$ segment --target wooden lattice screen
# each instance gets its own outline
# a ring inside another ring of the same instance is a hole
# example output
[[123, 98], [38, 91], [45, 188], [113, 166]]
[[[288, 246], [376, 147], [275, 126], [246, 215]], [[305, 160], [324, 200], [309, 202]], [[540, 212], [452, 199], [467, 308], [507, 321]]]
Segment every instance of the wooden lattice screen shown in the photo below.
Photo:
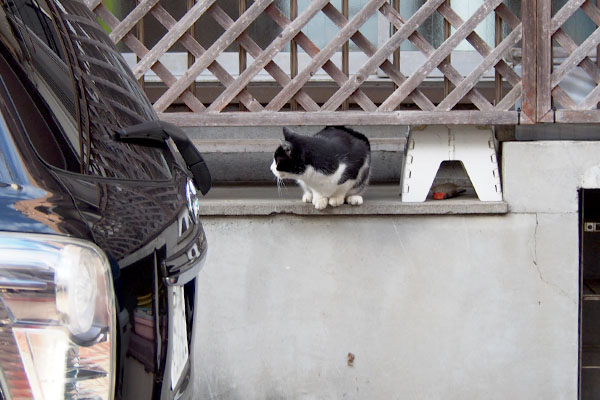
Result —
[[[162, 118], [181, 125], [210, 126], [224, 125], [419, 124], [522, 124], [540, 122], [582, 122], [600, 120], [596, 107], [600, 97], [598, 86], [578, 105], [559, 85], [572, 68], [582, 67], [596, 83], [600, 81], [599, 67], [588, 55], [600, 42], [598, 30], [579, 46], [561, 30], [561, 26], [579, 7], [600, 27], [600, 12], [593, 1], [571, 0], [562, 8], [553, 12], [550, 0], [524, 0], [517, 10], [508, 6], [508, 0], [482, 0], [472, 14], [461, 17], [453, 7], [454, 0], [427, 0], [411, 15], [400, 15], [399, 0], [369, 0], [353, 15], [348, 15], [348, 0], [342, 0], [340, 10], [327, 0], [311, 0], [304, 9], [298, 10], [298, 0], [290, 0], [289, 7], [283, 10], [272, 0], [229, 0], [239, 3], [239, 16], [234, 20], [222, 7], [225, 1], [207, 0], [188, 0], [188, 11], [178, 21], [156, 0], [140, 0], [128, 14], [120, 19], [100, 0], [85, 0], [88, 6], [111, 31], [110, 38], [136, 55], [138, 61], [133, 68], [136, 78], [143, 79], [151, 70], [161, 82], [162, 88], [155, 97], [154, 106]], [[337, 28], [338, 32], [319, 48], [305, 32], [306, 25], [323, 13]], [[280, 32], [270, 43], [261, 47], [249, 32], [249, 25], [266, 16], [280, 28]], [[210, 46], [203, 47], [196, 38], [199, 33], [194, 31], [200, 17], [213, 19], [224, 31]], [[392, 28], [388, 37], [374, 45], [360, 30], [370, 18], [383, 19]], [[177, 77], [165, 64], [165, 56], [174, 45], [183, 46], [189, 58], [188, 69]], [[167, 31], [152, 47], [148, 48], [138, 27], [149, 15]], [[436, 47], [418, 28], [434, 16], [443, 17], [443, 40]], [[422, 56], [423, 62], [406, 74], [401, 66], [403, 43], [410, 43]], [[455, 65], [457, 49], [467, 41], [472, 53], [479, 55], [466, 73]], [[327, 72], [329, 92], [324, 99], [311, 95], [312, 76], [321, 70]], [[252, 85], [263, 71], [267, 72], [275, 88], [267, 98], [256, 95]], [[218, 57], [237, 44], [240, 70], [234, 73], [219, 62]], [[207, 100], [200, 77], [207, 69], [222, 88]], [[494, 17], [495, 35], [492, 45], [478, 33], [478, 27], [490, 16]], [[552, 68], [552, 39], [570, 55], [556, 68]], [[364, 55], [360, 65], [349, 65], [348, 46], [349, 41]], [[290, 52], [290, 65], [278, 65], [276, 57], [285, 50]], [[299, 68], [297, 46], [311, 58]], [[374, 96], [369, 88], [375, 84], [386, 89]], [[334, 60], [342, 52], [341, 63]]]

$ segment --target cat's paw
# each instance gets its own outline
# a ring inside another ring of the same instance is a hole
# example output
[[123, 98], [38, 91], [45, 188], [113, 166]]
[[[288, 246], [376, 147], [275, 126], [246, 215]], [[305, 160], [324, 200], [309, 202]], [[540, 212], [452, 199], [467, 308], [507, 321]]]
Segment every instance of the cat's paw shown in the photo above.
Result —
[[352, 195], [347, 198], [347, 202], [352, 205], [362, 205], [363, 203], [363, 197], [359, 195]]
[[328, 203], [333, 207], [337, 207], [343, 204], [344, 204], [344, 198], [343, 196], [341, 197], [330, 197]]
[[326, 208], [328, 203], [328, 199], [326, 197], [323, 197], [319, 198], [313, 198], [313, 203], [316, 209], [318, 210], [322, 210]]
[[302, 201], [306, 203], [312, 203], [313, 201], [313, 194], [310, 192], [305, 192], [302, 197]]

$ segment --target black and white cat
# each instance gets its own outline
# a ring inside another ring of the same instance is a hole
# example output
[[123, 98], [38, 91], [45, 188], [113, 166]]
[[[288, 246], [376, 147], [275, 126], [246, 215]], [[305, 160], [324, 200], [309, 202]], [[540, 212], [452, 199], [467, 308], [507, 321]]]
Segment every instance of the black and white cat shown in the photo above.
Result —
[[363, 203], [362, 195], [368, 183], [370, 170], [370, 145], [368, 139], [363, 135], [349, 128], [329, 126], [311, 136], [306, 136], [295, 133], [284, 127], [283, 131], [284, 139], [275, 152], [271, 170], [278, 180], [283, 179], [292, 179], [297, 181], [304, 191], [302, 201], [314, 204], [315, 208], [321, 210], [326, 208], [328, 204], [334, 207], [340, 206], [346, 202], [352, 205], [359, 205]]

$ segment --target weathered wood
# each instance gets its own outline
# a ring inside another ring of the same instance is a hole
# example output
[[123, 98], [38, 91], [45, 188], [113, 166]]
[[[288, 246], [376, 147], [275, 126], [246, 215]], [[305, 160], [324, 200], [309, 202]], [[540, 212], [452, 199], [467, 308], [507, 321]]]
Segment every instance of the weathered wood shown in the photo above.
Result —
[[[316, 0], [311, 3], [300, 16], [288, 25], [278, 36], [254, 61], [237, 79], [237, 86], [228, 88], [211, 104], [208, 111], [221, 111], [236, 96], [240, 89], [248, 85], [254, 76], [276, 55], [325, 4], [325, 0]], [[290, 99], [293, 95], [297, 93], [292, 93]]]
[[[573, 52], [568, 57], [552, 74], [549, 84], [553, 87], [557, 86], [564, 77], [586, 57], [588, 52], [593, 51], [600, 42], [600, 28], [598, 28]], [[540, 82], [545, 85], [547, 82]]]
[[556, 110], [556, 123], [600, 123], [600, 110], [573, 111], [571, 110]]
[[379, 108], [380, 111], [391, 111], [421, 82], [425, 79], [427, 75], [441, 63], [461, 41], [465, 39], [502, 0], [489, 0], [480, 6], [476, 12], [464, 23], [456, 30], [454, 34], [439, 47], [417, 71], [385, 100]]
[[[239, 17], [233, 25], [207, 49], [205, 53], [200, 57], [194, 63], [174, 85], [173, 85], [155, 102], [154, 107], [158, 112], [162, 112], [192, 83], [201, 72], [217, 58], [219, 54], [232, 44], [235, 40], [264, 10], [274, 0], [256, 0], [243, 15]], [[246, 84], [242, 84], [238, 89], [232, 98], [245, 88]], [[249, 67], [242, 75], [246, 74], [250, 69]]]
[[574, 101], [560, 86], [557, 86], [552, 89], [551, 95], [555, 100], [562, 108], [571, 109], [576, 109], [577, 105]]
[[159, 40], [149, 53], [142, 58], [132, 70], [136, 78], [140, 78], [165, 52], [173, 46], [206, 11], [216, 0], [200, 0], [179, 21]]
[[[310, 78], [317, 70], [323, 66], [340, 47], [345, 42], [355, 33], [380, 6], [386, 0], [372, 0], [363, 7], [338, 33], [319, 53], [316, 57], [312, 58], [308, 65], [276, 96], [269, 103], [266, 108], [267, 110], [276, 111], [282, 108], [291, 95], [295, 94]], [[338, 106], [345, 100], [350, 96], [346, 96]]]
[[515, 46], [521, 39], [521, 30], [520, 27], [515, 29], [503, 40], [501, 44], [492, 51], [469, 75], [452, 91], [451, 95], [447, 96], [438, 106], [437, 109], [441, 111], [449, 111], [463, 98], [465, 94], [475, 86], [480, 79], [482, 75], [492, 67], [507, 53], [509, 49]]
[[[326, 109], [335, 109], [352, 93], [364, 82], [368, 76], [375, 72], [378, 67], [392, 54], [394, 50], [416, 30], [439, 6], [444, 0], [428, 0], [405, 24], [401, 26], [395, 34], [381, 47], [376, 52], [359, 70], [355, 75], [334, 94], [325, 105]], [[402, 84], [406, 83], [407, 79]]]
[[[350, 39], [368, 56], [372, 57], [378, 49], [358, 30]], [[380, 67], [396, 85], [399, 85], [406, 80], [406, 79], [394, 65], [390, 61], [386, 59]], [[323, 10], [324, 14], [328, 16], [338, 27], [342, 28], [349, 21], [338, 10], [329, 3]], [[423, 110], [432, 111], [435, 107], [431, 101], [419, 90], [415, 90], [409, 97]], [[376, 105], [369, 109], [362, 108], [366, 111], [375, 111]], [[347, 81], [347, 77], [341, 82], [335, 81], [341, 86]], [[353, 99], [361, 89], [357, 89], [352, 95]], [[335, 111], [330, 109], [325, 105], [322, 110]], [[381, 9], [384, 10], [389, 4], [385, 3]]]
[[[185, 33], [180, 40], [181, 44], [196, 58], [201, 57], [205, 50], [189, 33]], [[152, 11], [152, 16], [167, 29], [171, 29], [176, 23], [175, 19], [159, 4]], [[207, 67], [207, 68], [225, 86], [233, 84], [234, 79], [216, 60]], [[241, 103], [250, 111], [262, 111], [263, 107], [247, 90], [243, 90], [238, 97]], [[192, 85], [196, 85], [194, 81]]]
[[117, 43], [138, 24], [138, 23], [158, 2], [158, 0], [143, 0], [112, 30], [109, 36], [113, 43]]
[[538, 0], [537, 5], [537, 98], [537, 118], [539, 118], [552, 108], [552, 101], [551, 92], [552, 86], [547, 78], [552, 72], [552, 42], [551, 33], [552, 11], [552, 5], [550, 1], [542, 1]]
[[[487, 57], [491, 53], [492, 49], [476, 32], [471, 32], [466, 39], [483, 57]], [[521, 79], [515, 71], [503, 60], [499, 60], [496, 66], [499, 73], [501, 73], [512, 86], [516, 85]], [[446, 4], [442, 4], [438, 11], [441, 15], [451, 23], [451, 25], [457, 28], [464, 23], [464, 22], [460, 16]], [[511, 21], [510, 26], [513, 30], [518, 28], [521, 26], [520, 22], [504, 4], [500, 4], [498, 8], [501, 9], [499, 16], [504, 17]]]
[[[439, 64], [438, 68], [451, 83], [458, 85], [463, 79], [463, 75], [453, 67], [448, 57]], [[409, 41], [425, 54], [428, 58], [436, 49], [417, 31], [408, 37]], [[479, 110], [491, 110], [492, 106], [489, 102], [476, 88], [468, 93], [467, 97]], [[402, 26], [405, 22], [397, 11], [392, 8], [389, 4], [384, 4], [381, 9], [383, 13], [397, 29]], [[386, 60], [380, 68], [386, 72], [385, 66], [390, 62]], [[407, 79], [402, 79], [401, 82], [394, 81], [398, 87]], [[408, 96], [412, 98], [419, 89], [416, 89]], [[462, 19], [459, 25], [462, 24]], [[444, 3], [442, 7], [446, 5]], [[423, 108], [423, 110], [428, 110]]]
[[[262, 50], [251, 37], [244, 32], [238, 37], [237, 41], [252, 57], [256, 58], [260, 56]], [[291, 80], [287, 74], [274, 62], [270, 61], [264, 68], [275, 80], [278, 83], [283, 86]], [[235, 22], [219, 7], [216, 5], [209, 10], [209, 14], [226, 30]], [[297, 94], [296, 99], [306, 111], [317, 111], [320, 107], [302, 90]], [[231, 81], [231, 85], [225, 85], [228, 87], [236, 83]]]
[[[587, 0], [569, 0], [561, 9], [556, 12], [552, 20], [550, 27], [550, 34], [554, 34], [582, 5]], [[542, 3], [551, 3], [546, 1]], [[546, 4], [543, 5], [546, 6]], [[550, 6], [550, 4], [547, 5]]]
[[583, 110], [592, 109], [596, 108], [598, 104], [600, 101], [600, 86], [596, 86], [586, 97], [580, 104], [575, 107], [576, 109]]
[[[434, 112], [416, 111], [372, 112], [362, 112], [342, 111], [310, 113], [304, 112], [269, 112], [265, 111], [260, 113], [240, 112], [229, 112], [223, 113], [215, 112], [193, 113], [161, 113], [159, 118], [180, 126], [195, 126], [199, 127], [220, 126], [249, 126], [324, 125], [338, 125], [342, 123], [350, 125], [371, 125], [458, 125], [462, 124], [489, 125], [515, 125], [519, 122], [518, 113], [514, 111], [495, 111], [489, 112], [473, 111]], [[521, 114], [520, 124], [524, 124], [532, 122]]]
[[[346, 74], [337, 67], [334, 63], [329, 60], [321, 67], [337, 84], [342, 85], [348, 78]], [[315, 57], [319, 52], [318, 48], [304, 33], [299, 32], [295, 38], [294, 41], [302, 47], [310, 57]], [[270, 15], [277, 24], [284, 29], [284, 28], [292, 22], [282, 13], [280, 9], [273, 5], [272, 5], [266, 9], [266, 13]], [[361, 91], [357, 91], [352, 97], [361, 108], [366, 111], [372, 111], [376, 109], [375, 104]], [[298, 70], [292, 76], [293, 79], [298, 74]], [[302, 89], [297, 94], [297, 95], [301, 93]]]
[[[563, 30], [559, 28], [555, 33], [553, 37], [560, 46], [570, 54], [571, 54], [577, 50], [578, 46]], [[600, 83], [600, 69], [597, 64], [590, 59], [587, 54], [584, 59], [578, 64], [596, 83]]]
[[538, 0], [522, 1], [522, 14], [523, 36], [522, 45], [523, 49], [522, 70], [522, 83], [523, 87], [522, 104], [522, 110], [524, 115], [535, 121], [537, 117], [537, 34], [536, 19], [537, 21], [536, 9]]
[[[208, 138], [206, 139], [192, 139], [193, 144], [203, 153], [233, 153], [237, 152], [250, 153], [262, 153], [275, 150], [281, 142], [279, 139], [261, 139], [257, 138], [231, 139], [220, 139]], [[404, 137], [390, 138], [381, 138], [375, 137], [369, 139], [372, 151], [387, 151], [400, 152], [404, 151], [406, 140]]]
[[580, 7], [594, 23], [598, 26], [600, 26], [600, 10], [597, 6], [593, 4], [588, 0]]
[[495, 107], [495, 110], [500, 111], [507, 111], [515, 105], [517, 101], [521, 99], [522, 93], [522, 83], [520, 82], [512, 88]]
[[[394, 8], [384, 0], [370, 0], [367, 5], [382, 12], [397, 30], [379, 50], [357, 30], [365, 21], [353, 25], [356, 17], [350, 21], [332, 5], [323, 0], [319, 6], [309, 3], [318, 13], [321, 9], [340, 29], [345, 36], [333, 40], [322, 50], [300, 31], [314, 16], [294, 26], [295, 32], [291, 32], [292, 22], [270, 0], [257, 0], [235, 23], [210, 0], [199, 0], [194, 7], [197, 13], [203, 2], [205, 11], [195, 16], [189, 13], [176, 22], [156, 0], [144, 0], [120, 22], [97, 0], [83, 0], [87, 6], [104, 19], [112, 29], [111, 37], [129, 47], [146, 65], [138, 64], [140, 76], [150, 67], [168, 88], [155, 104], [155, 109], [162, 112], [179, 97], [194, 112], [184, 115], [201, 117], [202, 124], [272, 125], [301, 124], [386, 124], [411, 123], [416, 124], [531, 123], [537, 121], [570, 123], [579, 117], [594, 120], [598, 115], [580, 112], [588, 108], [595, 108], [600, 99], [600, 86], [596, 86], [578, 106], [558, 84], [577, 65], [600, 84], [600, 69], [589, 55], [600, 46], [600, 33], [595, 32], [579, 47], [560, 27], [580, 8], [599, 26], [600, 12], [594, 1], [570, 0], [551, 18], [551, 0], [528, 0], [522, 3], [521, 20], [498, 0], [486, 0], [481, 8], [496, 9], [496, 36], [500, 35], [493, 49], [474, 31], [477, 23], [473, 16], [465, 23], [445, 0], [429, 0], [405, 23], [398, 14], [387, 11]], [[416, 31], [415, 16], [424, 16], [423, 20], [436, 11], [457, 31], [436, 50]], [[312, 58], [307, 69], [290, 77], [272, 59], [290, 41], [300, 44]], [[282, 34], [263, 51], [244, 31], [262, 12], [268, 13], [283, 30]], [[404, 77], [388, 58], [395, 54], [403, 40], [410, 40], [428, 59], [412, 76]], [[319, 67], [325, 70], [340, 87], [321, 109], [305, 92], [304, 86]], [[210, 13], [227, 30], [207, 51], [189, 33], [189, 27], [204, 13]], [[204, 69], [208, 69], [227, 88], [207, 109], [188, 89]], [[253, 56], [255, 62], [235, 79], [215, 59], [236, 40], [244, 51]], [[379, 68], [399, 87], [378, 107], [361, 89], [361, 84]], [[331, 57], [349, 39], [370, 59], [351, 77], [331, 61]], [[158, 59], [178, 40], [196, 60], [178, 81]], [[463, 77], [447, 58], [462, 39], [467, 40], [484, 59], [467, 77]], [[168, 31], [155, 48], [148, 50], [130, 31], [146, 15], [153, 15]], [[284, 88], [269, 101], [266, 110], [250, 93], [246, 87], [263, 68]], [[454, 90], [439, 100], [438, 108], [422, 93], [424, 80], [434, 68], [439, 69], [447, 82], [453, 82]], [[497, 94], [495, 107], [482, 93], [478, 85], [483, 74], [490, 68], [496, 68], [496, 89], [501, 90], [501, 84], [512, 86], [505, 93]], [[519, 29], [522, 30], [523, 59], [522, 78], [501, 58], [515, 48]], [[567, 59], [552, 73], [552, 39], [567, 53]], [[307, 112], [288, 113], [279, 111], [287, 102], [297, 100]], [[364, 111], [339, 112], [340, 105], [351, 98]], [[392, 111], [406, 98], [422, 111]], [[224, 111], [236, 98], [249, 112], [233, 113]], [[459, 101], [471, 103], [480, 110], [464, 111], [452, 110]], [[512, 31], [504, 40], [499, 29], [500, 18]], [[551, 112], [552, 98], [564, 108], [556, 113]], [[523, 106], [519, 121], [518, 112], [510, 110], [521, 99]], [[580, 113], [569, 113], [570, 108]], [[250, 15], [253, 6], [257, 12]]]

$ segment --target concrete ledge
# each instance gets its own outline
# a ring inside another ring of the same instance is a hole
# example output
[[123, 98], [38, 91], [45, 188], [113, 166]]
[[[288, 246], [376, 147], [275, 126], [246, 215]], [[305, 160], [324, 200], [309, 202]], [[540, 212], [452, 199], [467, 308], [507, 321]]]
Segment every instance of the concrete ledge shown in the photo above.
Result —
[[473, 193], [446, 200], [428, 200], [423, 203], [402, 203], [399, 194], [399, 185], [373, 185], [369, 187], [364, 197], [364, 204], [360, 206], [345, 205], [335, 208], [330, 207], [321, 211], [317, 210], [310, 204], [302, 203], [301, 198], [301, 190], [293, 184], [282, 187], [279, 193], [275, 184], [268, 186], [225, 186], [212, 188], [208, 195], [201, 199], [201, 214], [207, 216], [265, 216], [277, 214], [314, 215], [434, 215], [457, 214], [508, 214], [508, 204], [504, 202], [480, 202]]

